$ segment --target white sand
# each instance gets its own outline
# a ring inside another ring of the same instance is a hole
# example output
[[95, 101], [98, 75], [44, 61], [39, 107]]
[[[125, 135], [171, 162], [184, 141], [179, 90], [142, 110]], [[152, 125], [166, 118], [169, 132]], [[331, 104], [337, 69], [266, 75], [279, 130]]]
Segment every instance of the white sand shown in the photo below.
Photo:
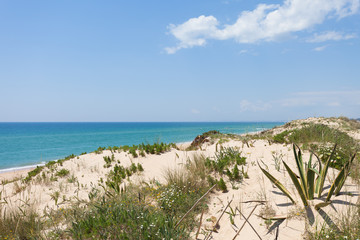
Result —
[[[279, 239], [302, 239], [305, 228], [308, 224], [303, 212], [303, 206], [289, 178], [282, 167], [278, 173], [275, 169], [272, 153], [284, 154], [282, 158], [292, 167], [296, 168], [292, 150], [290, 145], [285, 146], [278, 144], [269, 145], [267, 141], [260, 140], [252, 142], [253, 147], [249, 148], [241, 142], [233, 140], [222, 145], [226, 147], [238, 147], [247, 158], [247, 163], [244, 169], [248, 171], [249, 179], [245, 179], [233, 189], [230, 183], [226, 184], [229, 190], [226, 194], [218, 191], [210, 195], [209, 211], [204, 214], [203, 234], [210, 223], [206, 220], [213, 216], [217, 219], [229, 200], [233, 199], [231, 209], [239, 208], [246, 217], [258, 202], [244, 202], [265, 200], [267, 206], [271, 206], [277, 215], [290, 216], [279, 225]], [[53, 208], [66, 207], [68, 200], [83, 199], [88, 201], [88, 194], [92, 187], [97, 185], [100, 178], [106, 179], [106, 175], [112, 168], [103, 168], [104, 163], [103, 156], [111, 156], [111, 152], [107, 150], [100, 154], [92, 153], [80, 156], [65, 162], [56, 169], [64, 168], [70, 170], [70, 175], [76, 177], [79, 183], [69, 183], [66, 177], [54, 182], [33, 182], [27, 185], [19, 181], [1, 186], [2, 196], [9, 203], [8, 207], [20, 206], [25, 202], [33, 204], [39, 212]], [[123, 152], [114, 154], [116, 160], [120, 161], [122, 166], [129, 166], [132, 162], [143, 164], [144, 172], [131, 177], [131, 181], [148, 180], [156, 179], [160, 182], [164, 182], [163, 174], [165, 169], [179, 167], [195, 154], [201, 154], [212, 157], [215, 152], [215, 144], [208, 145], [197, 151], [183, 151], [174, 149], [161, 155], [148, 155], [144, 157], [134, 158], [129, 154]], [[351, 192], [353, 196], [341, 195], [333, 198], [333, 204], [322, 209], [333, 219], [345, 210], [347, 204], [356, 204], [359, 198], [359, 186], [349, 178], [342, 191]], [[245, 221], [238, 213], [235, 217], [235, 225], [230, 224], [229, 214], [225, 213], [220, 222], [220, 227], [217, 233], [212, 233], [213, 239], [232, 239], [238, 229]], [[264, 176], [257, 165], [257, 161], [263, 161], [268, 167], [270, 172], [282, 182], [292, 192], [298, 203], [294, 205]], [[258, 216], [265, 206], [259, 205], [249, 220], [262, 239], [275, 239], [275, 229], [268, 229], [263, 219]], [[237, 239], [259, 239], [250, 225], [246, 224]], [[314, 219], [313, 228], [316, 224], [320, 226], [323, 222], [322, 217], [313, 209]], [[57, 206], [50, 195], [56, 191], [61, 191]], [[330, 179], [334, 179], [337, 170], [330, 170], [328, 174]], [[25, 190], [16, 193], [16, 189], [20, 188], [25, 185]], [[47, 176], [52, 175], [49, 171], [45, 170]], [[304, 159], [308, 159], [309, 154], [305, 154]], [[205, 235], [201, 234], [199, 238], [203, 239]], [[6, 179], [12, 174], [7, 173]], [[67, 201], [63, 202], [63, 196]]]
[[[221, 213], [229, 201], [232, 200], [231, 209], [238, 209], [247, 217], [260, 200], [265, 201], [265, 205], [258, 205], [249, 220], [250, 223], [262, 239], [275, 239], [276, 226], [279, 226], [279, 239], [287, 240], [302, 239], [306, 228], [313, 229], [321, 227], [326, 216], [334, 222], [344, 214], [347, 210], [360, 202], [359, 192], [360, 188], [357, 183], [348, 178], [342, 190], [343, 194], [332, 197], [332, 204], [322, 208], [322, 217], [314, 208], [315, 204], [323, 201], [330, 187], [329, 182], [333, 180], [337, 174], [338, 170], [330, 169], [325, 184], [322, 200], [314, 200], [310, 202], [310, 206], [306, 211], [287, 173], [282, 164], [280, 171], [276, 170], [272, 154], [281, 154], [282, 158], [292, 169], [296, 169], [294, 158], [291, 145], [271, 144], [263, 140], [252, 141], [249, 147], [239, 141], [232, 140], [223, 144], [224, 147], [237, 147], [248, 160], [244, 169], [248, 171], [249, 179], [244, 179], [242, 183], [231, 186], [230, 182], [227, 182], [228, 193], [224, 193], [216, 191], [209, 195], [209, 210], [205, 212], [199, 238], [204, 240], [204, 234], [208, 233], [213, 224], [209, 219], [218, 219]], [[111, 152], [107, 150], [100, 154], [90, 153], [64, 162], [62, 166], [58, 166], [57, 170], [64, 168], [70, 170], [69, 176], [53, 181], [48, 180], [52, 174], [49, 169], [44, 169], [47, 181], [33, 181], [29, 184], [24, 184], [19, 181], [15, 181], [1, 186], [2, 200], [6, 200], [9, 204], [3, 206], [9, 211], [25, 204], [33, 204], [39, 213], [53, 209], [65, 207], [72, 201], [79, 199], [88, 200], [88, 194], [93, 186], [97, 186], [100, 179], [105, 179], [111, 168], [104, 168], [103, 156], [111, 156]], [[144, 157], [133, 158], [130, 154], [122, 152], [114, 154], [116, 160], [120, 161], [123, 166], [128, 167], [132, 162], [143, 164], [144, 173], [133, 175], [130, 180], [134, 182], [156, 180], [165, 183], [164, 174], [165, 169], [175, 169], [184, 164], [196, 154], [201, 154], [211, 157], [215, 154], [215, 144], [205, 143], [199, 151], [184, 151], [190, 143], [182, 143], [178, 150], [174, 149], [161, 155], [148, 155]], [[212, 234], [213, 239], [232, 239], [237, 231], [246, 220], [237, 213], [234, 217], [234, 226], [230, 222], [229, 212], [224, 214], [219, 223], [220, 228]], [[266, 178], [257, 165], [257, 162], [263, 162], [275, 177], [288, 188], [297, 202], [295, 205], [285, 196]], [[322, 123], [334, 128], [342, 128], [342, 123], [339, 119], [309, 118], [309, 119], [293, 121], [291, 126], [286, 129], [301, 127], [304, 122]], [[260, 214], [264, 213], [266, 209], [273, 211], [276, 216], [286, 216], [285, 220], [281, 222], [272, 221], [270, 225], [266, 226], [265, 220], [260, 218]], [[246, 223], [237, 239], [259, 239], [254, 230]], [[0, 173], [0, 180], [10, 180], [16, 177], [24, 176], [28, 170]], [[348, 134], [356, 139], [360, 139], [360, 131], [348, 131]], [[55, 191], [59, 191], [60, 195], [57, 205], [51, 196]], [[284, 126], [273, 129], [273, 134], [279, 133], [284, 130]], [[72, 183], [68, 182], [70, 175], [78, 180]], [[305, 153], [303, 159], [307, 161], [310, 153]]]

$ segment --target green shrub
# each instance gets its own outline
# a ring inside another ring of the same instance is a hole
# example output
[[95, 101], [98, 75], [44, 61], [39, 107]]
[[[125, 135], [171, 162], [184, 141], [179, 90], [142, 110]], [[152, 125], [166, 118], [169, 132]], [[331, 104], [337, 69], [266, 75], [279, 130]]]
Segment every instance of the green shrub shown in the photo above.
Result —
[[282, 132], [278, 134], [277, 134], [274, 136], [273, 137], [274, 142], [284, 144], [282, 143], [287, 143], [286, 137], [287, 137], [290, 132], [287, 130], [286, 130]]
[[38, 166], [33, 170], [28, 172], [27, 178], [26, 176], [23, 181], [26, 183], [29, 183], [27, 182], [31, 181], [31, 179], [37, 175], [42, 171], [44, 167], [42, 166]]
[[205, 165], [209, 168], [218, 173], [223, 174], [224, 172], [230, 175], [231, 174], [227, 173], [229, 171], [225, 171], [227, 167], [229, 167], [235, 164], [240, 165], [244, 165], [246, 162], [246, 158], [241, 156], [241, 152], [233, 148], [229, 147], [230, 148], [224, 148], [219, 151], [219, 152], [215, 153], [215, 156], [213, 160], [209, 159], [211, 158], [206, 159]]
[[129, 153], [135, 158], [139, 157], [138, 156], [136, 148], [133, 147], [129, 149]]
[[138, 162], [137, 167], [138, 171], [143, 172], [144, 170], [143, 166], [139, 163]]
[[215, 186], [213, 185], [217, 184], [217, 181], [210, 175], [207, 176], [207, 180], [208, 182], [210, 187]]
[[58, 171], [57, 171], [55, 175], [59, 177], [64, 177], [68, 175], [69, 175], [70, 171], [69, 173], [69, 170], [62, 168], [64, 169], [62, 169]]
[[184, 228], [175, 228], [176, 221], [174, 217], [168, 215], [164, 212], [159, 210], [153, 206], [138, 201], [138, 198], [130, 193], [124, 193], [117, 198], [105, 199], [93, 206], [90, 206], [87, 210], [83, 211], [79, 209], [79, 212], [71, 216], [71, 226], [68, 231], [73, 239], [129, 239], [133, 240], [138, 239], [188, 239], [189, 235]]
[[115, 162], [115, 158], [113, 153], [111, 156], [112, 157], [106, 156], [103, 157], [103, 158], [105, 162], [104, 168], [109, 168], [111, 166], [112, 162]]
[[136, 173], [138, 169], [137, 168], [136, 164], [134, 163], [133, 162], [130, 166], [130, 170], [132, 173]]
[[237, 165], [236, 163], [233, 169], [232, 176], [232, 180], [239, 180], [237, 181], [241, 180], [242, 177], [241, 176]]
[[96, 154], [101, 154], [105, 149], [105, 147], [98, 147], [98, 149], [94, 151]]
[[50, 161], [44, 165], [46, 166], [46, 167], [50, 169], [51, 168], [58, 162], [54, 161]]
[[220, 179], [217, 183], [218, 188], [224, 193], [228, 191], [227, 188], [227, 187], [224, 180], [222, 179], [224, 178], [220, 178]]

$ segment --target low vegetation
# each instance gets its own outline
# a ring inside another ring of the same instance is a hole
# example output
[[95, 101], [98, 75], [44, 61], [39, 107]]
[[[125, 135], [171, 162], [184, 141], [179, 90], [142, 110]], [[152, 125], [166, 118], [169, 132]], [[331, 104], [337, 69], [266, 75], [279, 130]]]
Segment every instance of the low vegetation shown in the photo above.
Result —
[[[122, 151], [130, 153], [134, 158], [137, 158], [140, 154], [140, 156], [145, 157], [145, 154], [155, 154], [159, 155], [168, 151], [172, 148], [176, 148], [176, 144], [174, 143], [169, 143], [169, 144], [161, 142], [162, 143], [146, 144], [142, 143], [138, 145], [129, 146], [127, 145], [122, 146], [118, 147], [119, 146], [110, 147], [106, 148], [112, 152], [116, 152], [114, 151], [120, 152]], [[102, 152], [96, 151], [94, 152], [98, 154], [103, 152], [101, 151]], [[105, 148], [103, 148], [99, 147], [99, 149], [105, 150]]]
[[[217, 184], [218, 189], [224, 191], [222, 192], [227, 192], [227, 188], [226, 184], [224, 180], [224, 176], [227, 176], [230, 181], [234, 183], [235, 182], [241, 182], [245, 178], [249, 177], [246, 171], [245, 173], [243, 166], [246, 164], [246, 157], [242, 156], [241, 152], [234, 148], [230, 147], [228, 148], [221, 148], [219, 152], [216, 152], [214, 158], [206, 158], [205, 165], [209, 172], [207, 179], [208, 183], [211, 185]], [[241, 165], [241, 171], [238, 169]]]
[[[355, 154], [359, 147], [359, 143], [343, 131], [322, 124], [307, 123], [298, 128], [292, 123], [288, 123], [288, 127], [274, 135], [267, 132], [252, 136], [239, 137], [234, 135], [211, 131], [197, 137], [188, 150], [201, 149], [204, 143], [216, 144], [216, 153], [211, 157], [195, 155], [177, 169], [168, 169], [165, 173], [165, 183], [154, 180], [132, 184], [132, 176], [140, 173], [145, 170], [140, 163], [132, 163], [126, 167], [117, 160], [115, 153], [125, 152], [131, 160], [151, 154], [162, 154], [176, 147], [175, 144], [156, 143], [128, 146], [100, 147], [93, 153], [102, 154], [107, 175], [96, 184], [88, 186], [88, 200], [81, 199], [63, 204], [68, 198], [61, 193], [61, 189], [51, 189], [49, 194], [56, 208], [48, 212], [36, 213], [31, 204], [25, 202], [18, 208], [8, 212], [0, 220], [0, 239], [190, 239], [190, 235], [198, 226], [198, 216], [208, 209], [206, 197], [188, 213], [187, 212], [214, 184], [219, 191], [228, 192], [230, 184], [234, 190], [249, 176], [246, 169], [250, 166], [245, 156], [237, 147], [222, 147], [228, 140], [236, 138], [249, 148], [253, 146], [253, 139], [260, 138], [269, 140], [269, 144], [277, 143], [284, 144], [294, 143], [293, 150], [298, 173], [289, 167], [281, 153], [272, 153], [274, 165], [277, 172], [286, 171], [295, 187], [303, 205], [307, 208], [312, 199], [319, 198], [327, 191], [323, 202], [315, 206], [317, 210], [331, 203], [333, 196], [338, 195], [348, 175], [359, 178], [359, 157]], [[348, 212], [338, 215], [335, 220], [339, 229], [335, 231], [333, 227], [324, 224], [320, 229], [306, 232], [308, 239], [360, 239], [360, 202], [350, 208]], [[78, 157], [71, 155], [63, 159], [50, 162], [29, 172], [22, 182], [25, 185], [45, 178], [50, 182], [59, 179], [58, 184], [82, 186], [77, 177], [63, 166], [64, 161]], [[295, 198], [279, 181], [272, 176], [267, 168], [259, 165], [262, 172], [294, 203]], [[329, 167], [335, 167], [340, 170], [329, 188], [323, 188]], [[267, 217], [266, 225], [272, 223], [270, 218], [276, 213], [269, 206], [259, 214]], [[344, 119], [343, 126], [351, 130], [360, 128], [355, 120]], [[300, 148], [314, 152], [306, 163], [304, 162]], [[227, 212], [233, 225], [238, 210], [234, 211], [230, 206]], [[0, 197], [0, 212], [4, 212], [3, 206], [7, 202]], [[250, 162], [253, 167], [257, 162]], [[63, 177], [65, 182], [60, 183]], [[183, 216], [184, 220], [180, 223]]]
[[[334, 155], [336, 148], [336, 144], [334, 147], [332, 152], [323, 167], [319, 158], [317, 163], [312, 163], [313, 155], [311, 155], [309, 160], [307, 163], [303, 161], [302, 157], [302, 153], [300, 149], [294, 143], [293, 148], [294, 156], [298, 171], [299, 175], [300, 181], [298, 180], [297, 176], [294, 172], [288, 165], [284, 160], [283, 163], [305, 207], [309, 205], [308, 201], [314, 199], [315, 194], [317, 194], [317, 198], [320, 198], [324, 189], [324, 184], [332, 157]], [[355, 158], [356, 154], [354, 154], [346, 163], [336, 177], [331, 186], [327, 195], [325, 202], [320, 203], [315, 206], [316, 209], [329, 205], [331, 202], [330, 200], [333, 195], [338, 195], [346, 180], [346, 179], [350, 172], [352, 162]], [[269, 179], [273, 183], [290, 199], [293, 204], [295, 201], [288, 190], [274, 177], [267, 171], [259, 165], [261, 170]]]

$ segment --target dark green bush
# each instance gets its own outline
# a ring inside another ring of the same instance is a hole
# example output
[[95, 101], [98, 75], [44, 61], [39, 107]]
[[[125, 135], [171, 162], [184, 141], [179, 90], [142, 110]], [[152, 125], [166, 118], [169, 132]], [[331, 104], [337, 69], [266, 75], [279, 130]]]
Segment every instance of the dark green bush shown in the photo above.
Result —
[[55, 175], [59, 177], [64, 177], [68, 175], [69, 175], [70, 171], [69, 173], [69, 170], [62, 168], [64, 169], [62, 169], [58, 171], [57, 171]]
[[28, 183], [31, 179], [37, 175], [42, 171], [44, 167], [42, 166], [38, 166], [33, 170], [28, 172], [27, 178], [26, 176], [23, 181], [26, 183]]
[[274, 142], [284, 144], [282, 143], [287, 143], [286, 137], [288, 136], [290, 132], [287, 130], [286, 130], [282, 132], [278, 134], [277, 134], [274, 136], [273, 137]]
[[224, 178], [220, 178], [220, 179], [217, 183], [218, 188], [225, 193], [225, 192], [229, 191], [227, 189], [227, 187], [224, 180], [222, 179]]

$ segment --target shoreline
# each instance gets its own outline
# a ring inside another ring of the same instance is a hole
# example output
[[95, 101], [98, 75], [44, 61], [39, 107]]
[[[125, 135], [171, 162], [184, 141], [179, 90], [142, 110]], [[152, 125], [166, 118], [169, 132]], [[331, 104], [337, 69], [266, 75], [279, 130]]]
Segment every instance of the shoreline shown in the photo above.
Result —
[[[25, 176], [28, 172], [33, 170], [34, 169], [39, 166], [44, 166], [47, 162], [52, 161], [56, 161], [60, 159], [55, 159], [57, 160], [51, 160], [37, 164], [35, 164], [23, 166], [0, 169], [0, 181], [7, 180], [11, 180], [17, 178], [19, 178]], [[190, 145], [193, 140], [189, 141], [175, 143], [180, 149], [184, 149]], [[243, 135], [252, 134], [256, 134], [268, 129], [264, 128], [266, 129], [238, 134], [234, 134], [239, 136]]]
[[[216, 219], [220, 227], [213, 233], [215, 221], [199, 223], [199, 238], [205, 238], [211, 231], [214, 239], [228, 239], [233, 237], [235, 233], [234, 225], [238, 226], [245, 221], [236, 217], [231, 225], [228, 217], [221, 218], [227, 208], [240, 209], [251, 222], [262, 239], [273, 239], [275, 232], [280, 233], [279, 237], [284, 240], [301, 239], [313, 230], [317, 230], [325, 224], [323, 216], [314, 208], [325, 199], [318, 197], [306, 200], [311, 210], [308, 216], [313, 218], [313, 227], [308, 228], [306, 205], [286, 173], [285, 162], [291, 170], [298, 167], [292, 145], [288, 142], [280, 143], [269, 141], [271, 135], [253, 139], [248, 132], [244, 134], [249, 144], [245, 144], [244, 137], [222, 136], [215, 133], [213, 138], [209, 133], [210, 142], [198, 137], [199, 147], [187, 149], [191, 142], [178, 143], [174, 146], [167, 145], [163, 147], [155, 144], [144, 148], [133, 147], [102, 150], [68, 158], [64, 161], [46, 166], [42, 169], [35, 169], [25, 181], [29, 170], [24, 167], [20, 170], [13, 169], [0, 175], [2, 199], [8, 203], [4, 205], [3, 212], [24, 211], [24, 202], [42, 218], [46, 221], [64, 213], [71, 214], [78, 223], [84, 214], [77, 214], [76, 207], [82, 203], [91, 203], [85, 205], [84, 211], [92, 211], [90, 217], [104, 216], [105, 220], [113, 210], [126, 211], [122, 206], [128, 201], [130, 205], [143, 198], [144, 210], [150, 205], [167, 217], [166, 209], [162, 213], [161, 206], [176, 208], [182, 211], [181, 217], [203, 193], [197, 193], [208, 191], [206, 203], [207, 210], [202, 213], [202, 219]], [[350, 177], [344, 183], [343, 194], [333, 195], [332, 205], [321, 207], [328, 216], [332, 218], [341, 214], [351, 217], [359, 198], [357, 180]], [[278, 182], [285, 183], [285, 187], [290, 192], [291, 198], [275, 189], [273, 181], [267, 179], [263, 172], [258, 169], [262, 166], [266, 166], [268, 171]], [[328, 168], [328, 178], [324, 178], [324, 191], [333, 184], [332, 176], [338, 175], [339, 171], [334, 168]], [[120, 194], [119, 198], [115, 195], [101, 212], [93, 211], [103, 198], [111, 194]], [[269, 232], [269, 226], [265, 223], [267, 217], [283, 219], [278, 226]], [[247, 225], [240, 234], [247, 239], [255, 239], [254, 231]], [[224, 190], [220, 188], [209, 192], [210, 187], [222, 181]], [[128, 188], [132, 198], [121, 198], [121, 192]], [[312, 157], [309, 151], [302, 149], [303, 158], [307, 160]], [[148, 220], [138, 223], [138, 229], [142, 223], [150, 224], [157, 215], [152, 215]], [[64, 232], [72, 229], [71, 222], [64, 221]], [[290, 128], [286, 126], [270, 133], [275, 135]], [[229, 175], [218, 167], [219, 162], [228, 169]], [[54, 229], [45, 227], [39, 230], [46, 234]], [[110, 221], [113, 226], [123, 224], [116, 219]], [[193, 220], [198, 221], [200, 212], [196, 210]], [[302, 122], [295, 122], [299, 130], [303, 126]], [[191, 239], [195, 239], [195, 232], [190, 232]], [[264, 205], [255, 209], [260, 201]], [[112, 203], [118, 204], [119, 208], [114, 208]], [[284, 167], [279, 166], [280, 161], [284, 162]], [[100, 194], [92, 198], [91, 193]], [[143, 151], [134, 155], [134, 151]], [[239, 178], [235, 178], [237, 169]], [[360, 124], [355, 133], [360, 131]], [[321, 136], [321, 131], [319, 131], [316, 136]], [[163, 205], [166, 200], [168, 205]], [[262, 165], [257, 164], [260, 160]]]
[[[35, 169], [36, 167], [41, 166], [45, 166], [47, 162], [42, 162], [42, 163], [25, 166], [15, 167], [3, 169], [0, 169], [0, 181], [4, 181], [5, 180], [9, 181], [14, 179], [23, 177], [27, 175], [27, 173]], [[185, 142], [181, 142], [175, 144], [181, 149], [185, 148], [190, 145], [192, 141], [189, 141]], [[57, 161], [58, 159], [56, 160], [51, 160], [53, 161]]]
[[15, 170], [12, 170], [4, 172], [0, 172], [0, 181], [9, 181], [26, 176], [28, 172], [36, 168], [34, 167], [31, 167], [27, 168]]
[[[0, 175], [4, 173], [20, 171], [24, 170], [25, 171], [29, 169], [33, 169], [37, 167], [38, 166], [43, 166], [47, 163], [45, 162], [40, 162], [42, 163], [36, 164], [28, 165], [16, 167], [7, 168], [3, 169], [0, 169]], [[55, 161], [57, 161], [56, 159]]]

